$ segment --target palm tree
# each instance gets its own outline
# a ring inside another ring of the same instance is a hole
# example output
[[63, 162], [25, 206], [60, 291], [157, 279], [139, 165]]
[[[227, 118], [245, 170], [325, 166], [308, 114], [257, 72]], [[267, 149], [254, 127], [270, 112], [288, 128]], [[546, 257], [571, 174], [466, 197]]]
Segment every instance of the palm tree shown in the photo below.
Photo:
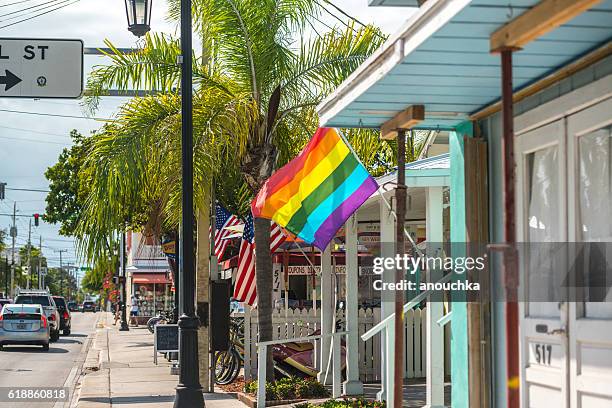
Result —
[[[314, 107], [369, 56], [385, 40], [377, 28], [350, 24], [343, 30], [335, 29], [325, 34], [309, 36], [312, 18], [320, 14], [320, 4], [315, 0], [199, 0], [193, 2], [197, 28], [202, 36], [205, 52], [194, 60], [194, 157], [196, 206], [209, 191], [203, 187], [212, 179], [216, 190], [224, 190], [226, 172], [238, 176], [253, 196], [276, 169], [295, 156], [319, 124]], [[88, 175], [92, 188], [85, 211], [90, 217], [82, 217], [78, 229], [89, 254], [97, 253], [104, 238], [116, 230], [118, 221], [129, 219], [132, 223], [134, 215], [143, 212], [148, 216], [145, 222], [159, 226], [161, 220], [175, 226], [180, 214], [179, 96], [177, 90], [180, 74], [175, 62], [180, 52], [177, 40], [159, 35], [149, 35], [140, 51], [125, 55], [108, 43], [113, 50], [110, 65], [97, 68], [89, 78], [87, 106], [94, 110], [99, 97], [109, 88], [154, 90], [156, 95], [134, 99], [123, 106], [116, 121], [95, 137], [92, 153], [87, 160], [91, 169]], [[256, 271], [260, 340], [272, 340], [272, 263], [269, 249], [270, 220], [255, 219]], [[178, 0], [170, 1], [172, 15], [176, 15]], [[370, 143], [381, 145], [376, 136], [370, 133]], [[134, 211], [135, 202], [141, 211]]]

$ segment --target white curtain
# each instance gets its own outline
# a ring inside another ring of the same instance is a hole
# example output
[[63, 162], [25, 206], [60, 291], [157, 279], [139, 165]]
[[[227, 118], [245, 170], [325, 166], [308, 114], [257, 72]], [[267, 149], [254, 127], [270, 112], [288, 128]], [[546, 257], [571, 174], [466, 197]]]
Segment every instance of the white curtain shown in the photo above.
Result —
[[[582, 241], [612, 243], [612, 127], [606, 127], [590, 133], [579, 138], [579, 224]], [[612, 254], [608, 243], [599, 249], [607, 249], [608, 253], [592, 250], [587, 253], [587, 267], [589, 271], [585, 277], [585, 284], [596, 287], [586, 290], [587, 299], [595, 300], [595, 302], [585, 302], [585, 317], [600, 318], [612, 318], [612, 305], [601, 301], [612, 302], [612, 295], [607, 288], [611, 285], [605, 283], [612, 281], [612, 268], [609, 264]]]
[[528, 214], [528, 236], [530, 244], [528, 248], [528, 298], [531, 302], [527, 305], [529, 317], [559, 317], [558, 303], [554, 301], [545, 302], [545, 300], [554, 299], [560, 287], [559, 269], [555, 265], [559, 260], [554, 254], [555, 244], [561, 241], [561, 230], [563, 224], [559, 217], [559, 185], [560, 181], [558, 157], [558, 147], [554, 146], [539, 150], [531, 154], [528, 161], [530, 173], [529, 177]]

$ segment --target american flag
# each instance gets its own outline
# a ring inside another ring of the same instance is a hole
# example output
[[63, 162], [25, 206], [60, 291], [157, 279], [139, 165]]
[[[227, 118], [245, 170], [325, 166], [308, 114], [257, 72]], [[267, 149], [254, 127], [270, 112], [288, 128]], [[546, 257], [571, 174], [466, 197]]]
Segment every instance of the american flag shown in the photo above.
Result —
[[[252, 215], [250, 214], [246, 218], [243, 236], [240, 247], [238, 262], [238, 268], [234, 292], [234, 298], [251, 306], [255, 304], [257, 298], [255, 272], [255, 256], [254, 227]], [[285, 240], [286, 238], [282, 230], [276, 223], [272, 223], [270, 233], [270, 249], [271, 253], [275, 252]]]
[[225, 228], [240, 225], [240, 220], [219, 204], [216, 204], [215, 238], [214, 247], [214, 253], [217, 258], [221, 259], [229, 242], [229, 240], [225, 238], [234, 233], [233, 232]]

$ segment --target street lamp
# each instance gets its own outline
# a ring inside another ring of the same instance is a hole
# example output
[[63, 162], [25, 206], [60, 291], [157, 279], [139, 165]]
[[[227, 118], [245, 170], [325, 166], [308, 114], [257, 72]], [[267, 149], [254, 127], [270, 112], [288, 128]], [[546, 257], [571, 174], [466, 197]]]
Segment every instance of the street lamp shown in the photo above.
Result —
[[[202, 388], [199, 379], [198, 344], [198, 332], [199, 322], [195, 308], [195, 290], [196, 284], [194, 250], [193, 167], [192, 68], [192, 19], [191, 0], [180, 0], [181, 57], [179, 61], [182, 69], [181, 81], [182, 165], [182, 208], [180, 254], [179, 277], [180, 283], [179, 287], [181, 304], [178, 310], [182, 312], [178, 322], [179, 330], [179, 357], [180, 365], [179, 382], [176, 388], [174, 408], [199, 408], [204, 406]], [[129, 26], [129, 30], [137, 36], [144, 35], [150, 28], [151, 0], [125, 0]], [[142, 30], [137, 31], [138, 24]], [[143, 19], [138, 20], [139, 14]]]
[[150, 29], [151, 14], [152, 0], [124, 0], [125, 4], [128, 23], [128, 30], [138, 37], [144, 36]]

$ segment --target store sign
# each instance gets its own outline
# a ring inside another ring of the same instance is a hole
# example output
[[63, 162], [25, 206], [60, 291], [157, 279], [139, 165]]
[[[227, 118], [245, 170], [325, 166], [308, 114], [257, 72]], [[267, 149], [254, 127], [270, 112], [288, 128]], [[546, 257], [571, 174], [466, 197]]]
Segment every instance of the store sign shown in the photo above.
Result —
[[[313, 268], [310, 266], [304, 265], [306, 266], [289, 266], [288, 269], [289, 275], [292, 276], [308, 275], [309, 276], [313, 274]], [[373, 275], [373, 266], [359, 266], [359, 275]], [[335, 268], [335, 274], [342, 275], [346, 274], [346, 265], [337, 265]], [[319, 275], [321, 271], [321, 266], [315, 266], [314, 268], [315, 274]]]
[[162, 250], [164, 254], [165, 255], [169, 257], [174, 258], [176, 254], [176, 242], [174, 241], [168, 241], [170, 242], [163, 243], [162, 246]]
[[[288, 269], [289, 275], [313, 275], [313, 266], [303, 265], [305, 266], [289, 266]], [[337, 265], [335, 269], [336, 274], [346, 274], [346, 266], [342, 265]], [[321, 266], [314, 266], [314, 274], [320, 275], [321, 271]]]

